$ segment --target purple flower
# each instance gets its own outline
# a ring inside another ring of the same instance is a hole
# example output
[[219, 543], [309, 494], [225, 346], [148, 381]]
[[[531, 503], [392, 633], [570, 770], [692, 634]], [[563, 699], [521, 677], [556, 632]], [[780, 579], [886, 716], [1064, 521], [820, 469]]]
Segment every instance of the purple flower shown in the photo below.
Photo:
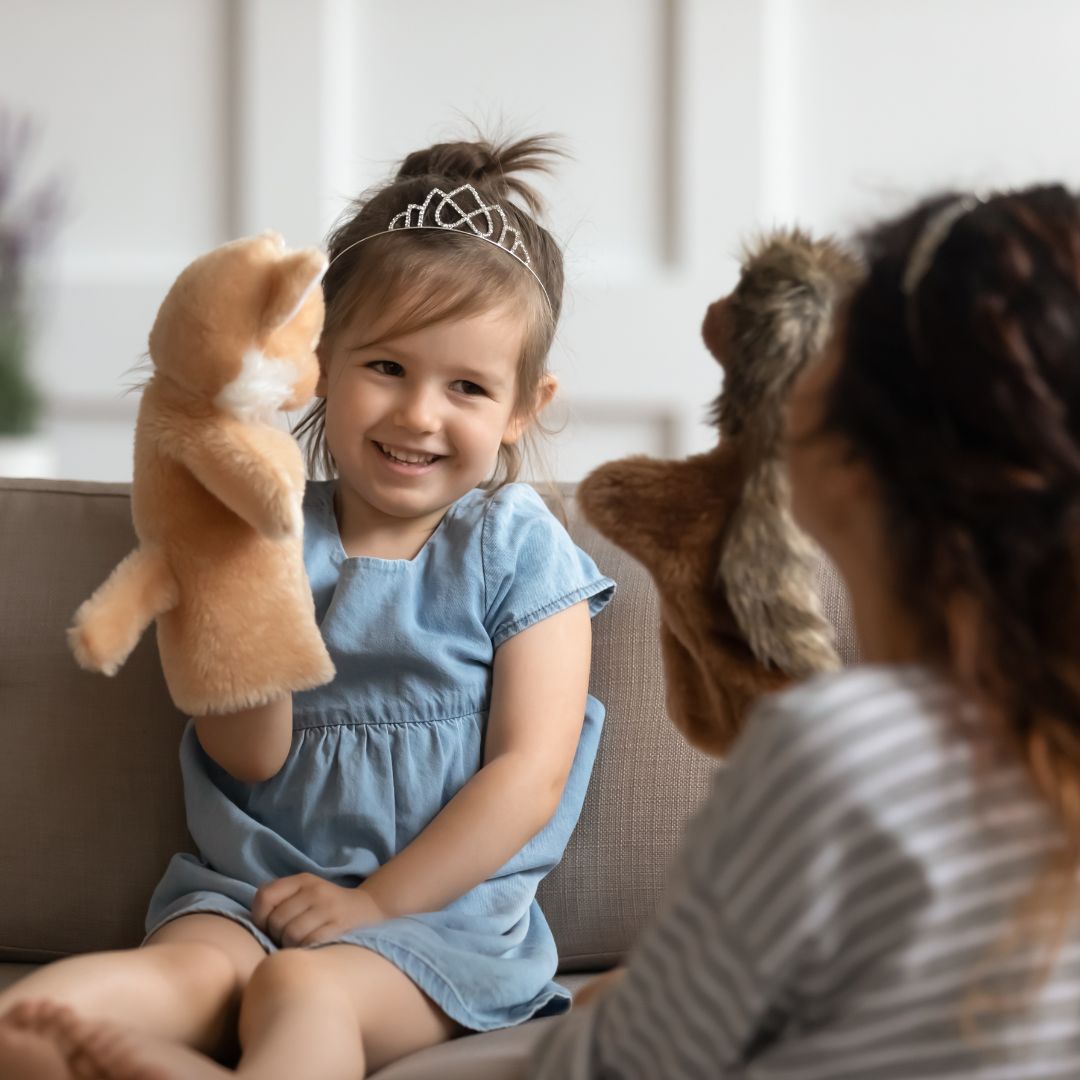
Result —
[[0, 108], [0, 314], [9, 317], [15, 314], [11, 307], [20, 303], [24, 287], [27, 264], [32, 256], [43, 249], [52, 238], [62, 216], [63, 201], [59, 179], [52, 177], [29, 192], [20, 193], [20, 170], [34, 142], [36, 132], [30, 118], [16, 116], [8, 110]]
[[28, 264], [33, 255], [42, 249], [52, 237], [62, 215], [62, 197], [59, 183], [54, 177], [26, 193], [20, 191], [20, 171], [34, 140], [35, 132], [31, 121], [0, 107], [0, 435], [23, 435], [35, 431], [42, 409], [42, 398], [28, 370], [29, 317], [25, 300]]

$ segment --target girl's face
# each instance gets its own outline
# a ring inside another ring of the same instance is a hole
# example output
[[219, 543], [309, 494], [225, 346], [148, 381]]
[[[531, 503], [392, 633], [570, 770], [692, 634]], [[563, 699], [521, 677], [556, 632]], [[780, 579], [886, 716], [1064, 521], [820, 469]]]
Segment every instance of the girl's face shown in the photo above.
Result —
[[323, 354], [323, 372], [316, 393], [326, 399], [325, 435], [342, 481], [364, 504], [381, 515], [412, 520], [438, 514], [493, 473], [501, 444], [517, 441], [529, 421], [516, 413], [517, 371], [526, 327], [518, 312], [500, 309], [468, 317], [442, 322], [397, 337], [381, 337], [378, 325], [364, 332], [347, 323]]

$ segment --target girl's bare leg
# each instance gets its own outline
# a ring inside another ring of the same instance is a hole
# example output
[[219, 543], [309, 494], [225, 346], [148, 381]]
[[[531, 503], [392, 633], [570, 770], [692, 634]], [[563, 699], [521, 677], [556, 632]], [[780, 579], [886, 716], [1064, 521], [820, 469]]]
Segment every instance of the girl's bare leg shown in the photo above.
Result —
[[301, 1074], [316, 1080], [355, 1080], [408, 1054], [452, 1038], [461, 1031], [399, 968], [372, 951], [348, 945], [333, 945], [311, 950], [286, 950], [272, 956], [257, 969], [243, 997], [240, 1020], [240, 1038], [243, 1051], [238, 1073], [264, 1080], [289, 1080]]
[[313, 950], [286, 949], [267, 958], [256, 970], [243, 996], [240, 1019], [240, 1037], [243, 1053], [235, 1075], [227, 1072], [204, 1057], [182, 1047], [130, 1033], [115, 1025], [101, 1025], [79, 1041], [102, 1076], [117, 1080], [221, 1080], [230, 1075], [250, 1076], [262, 1080], [355, 1080], [410, 1053], [447, 1040], [461, 1030], [397, 968], [374, 953], [353, 946], [337, 945]]
[[[227, 1053], [235, 1044], [235, 1025], [244, 986], [266, 953], [242, 926], [218, 915], [194, 914], [168, 923], [142, 948], [72, 957], [44, 966], [0, 993], [0, 1040], [8, 1056], [20, 1053], [41, 1056], [42, 1049], [33, 1047], [34, 1039], [66, 1044], [68, 1036], [54, 1023], [28, 1022], [27, 1017], [39, 1016], [40, 1005], [67, 1006], [82, 1020], [112, 1022], [167, 1040], [194, 1046], [209, 1054]], [[41, 1070], [28, 1064], [24, 1072], [4, 1074], [32, 1077]]]

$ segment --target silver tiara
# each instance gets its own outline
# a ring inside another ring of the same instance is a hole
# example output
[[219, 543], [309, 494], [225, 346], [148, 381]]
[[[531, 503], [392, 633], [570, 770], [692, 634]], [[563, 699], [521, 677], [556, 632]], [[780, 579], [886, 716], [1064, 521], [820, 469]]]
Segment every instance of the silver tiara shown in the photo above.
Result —
[[960, 218], [976, 208], [982, 200], [974, 194], [968, 194], [951, 201], [928, 219], [910, 253], [902, 280], [902, 289], [905, 295], [910, 297], [916, 290], [931, 266], [938, 251]]
[[[422, 203], [410, 203], [406, 209], [393, 217], [385, 229], [361, 238], [338, 252], [332, 262], [351, 249], [377, 236], [409, 229], [422, 229], [448, 231], [462, 231], [501, 249], [521, 263], [533, 276], [547, 297], [546, 287], [531, 265], [531, 259], [518, 230], [512, 227], [503, 208], [495, 203], [486, 203], [472, 184], [463, 184], [448, 193], [436, 186], [429, 192]], [[466, 210], [456, 198], [465, 194], [476, 204], [474, 209]]]

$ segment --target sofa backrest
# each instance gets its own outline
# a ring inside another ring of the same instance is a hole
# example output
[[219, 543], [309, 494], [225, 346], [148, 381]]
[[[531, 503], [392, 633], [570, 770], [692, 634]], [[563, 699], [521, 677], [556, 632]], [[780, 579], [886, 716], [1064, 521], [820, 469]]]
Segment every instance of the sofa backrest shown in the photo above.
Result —
[[[120, 673], [112, 680], [80, 671], [66, 647], [65, 630], [75, 609], [134, 545], [127, 485], [0, 479], [0, 960], [43, 960], [70, 953], [130, 946], [141, 940], [146, 903], [172, 852], [189, 849], [176, 749], [185, 720], [167, 698], [152, 632], [146, 635]], [[615, 601], [594, 622], [593, 693], [608, 707], [605, 731], [583, 815], [562, 863], [541, 886], [540, 899], [559, 944], [563, 971], [603, 967], [619, 959], [657, 906], [684, 822], [703, 798], [716, 763], [690, 748], [666, 718], [657, 632], [657, 599], [646, 571], [581, 520], [569, 488], [564, 493], [571, 535], [619, 585]], [[836, 624], [842, 656], [854, 657], [853, 628], [832, 569], [822, 566], [820, 579], [827, 612]]]

